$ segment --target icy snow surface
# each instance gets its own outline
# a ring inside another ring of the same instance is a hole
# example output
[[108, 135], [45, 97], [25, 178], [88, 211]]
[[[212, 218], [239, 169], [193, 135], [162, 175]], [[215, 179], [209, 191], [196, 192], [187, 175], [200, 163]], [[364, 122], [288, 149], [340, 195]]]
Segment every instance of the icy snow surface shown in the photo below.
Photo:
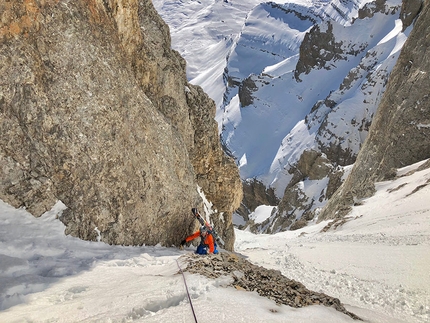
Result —
[[[182, 279], [176, 261], [184, 268], [180, 255], [193, 252], [192, 248], [182, 251], [175, 248], [110, 246], [100, 242], [88, 242], [64, 235], [64, 225], [56, 218], [62, 208], [61, 202], [40, 218], [35, 218], [22, 209], [17, 210], [0, 201], [0, 322], [194, 322]], [[430, 212], [429, 189], [430, 170], [425, 170], [396, 180], [377, 184], [378, 193], [354, 208], [346, 223], [334, 231], [320, 232], [327, 222], [312, 225], [297, 231], [268, 235], [258, 235], [236, 230], [236, 251], [255, 263], [266, 267], [279, 269], [284, 275], [304, 283], [308, 288], [337, 297], [352, 311], [370, 322], [395, 323], [430, 322], [430, 296]], [[315, 306], [298, 309], [280, 306], [254, 293], [224, 287], [229, 278], [213, 280], [184, 272], [198, 322], [353, 322], [350, 318], [330, 308]], [[398, 171], [404, 174], [417, 166]]]

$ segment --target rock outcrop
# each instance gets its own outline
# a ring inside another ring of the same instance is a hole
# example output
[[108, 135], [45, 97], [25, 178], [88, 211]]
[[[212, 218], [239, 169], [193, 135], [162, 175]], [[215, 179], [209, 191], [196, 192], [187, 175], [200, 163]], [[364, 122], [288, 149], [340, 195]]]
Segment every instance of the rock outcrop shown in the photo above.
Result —
[[200, 88], [186, 83], [185, 62], [170, 46], [169, 29], [156, 12], [150, 0], [68, 1], [3, 1], [0, 5], [2, 16], [0, 24], [0, 128], [0, 198], [16, 207], [23, 207], [38, 217], [60, 200], [67, 206], [61, 218], [66, 225], [66, 233], [88, 240], [100, 239], [106, 243], [132, 245], [150, 244], [177, 245], [194, 227], [196, 222], [190, 215], [190, 208], [203, 206], [197, 190], [199, 185], [216, 211], [211, 218], [227, 244], [226, 249], [232, 249], [234, 238], [231, 216], [242, 200], [242, 189], [236, 166], [222, 151], [216, 125], [214, 103]]
[[[243, 182], [243, 199], [240, 207], [236, 211], [237, 214], [243, 217], [245, 221], [249, 222], [249, 214], [255, 211], [258, 206], [263, 205], [276, 205], [279, 203], [279, 199], [275, 195], [274, 190], [266, 187], [263, 183], [258, 181], [259, 180], [247, 180]], [[254, 230], [253, 228], [249, 228], [253, 231], [259, 231], [258, 229]], [[243, 228], [240, 225], [239, 228]]]
[[320, 69], [322, 68], [329, 69], [331, 68], [325, 65], [332, 60], [346, 60], [346, 54], [342, 49], [342, 43], [336, 41], [333, 34], [333, 26], [331, 22], [327, 22], [326, 31], [321, 31], [318, 25], [314, 26], [310, 32], [306, 34], [300, 48], [300, 58], [296, 66], [294, 73], [295, 79], [300, 82], [301, 81], [300, 76], [303, 73], [308, 75], [313, 68]]
[[321, 214], [320, 219], [338, 218], [344, 216], [349, 210], [351, 205], [363, 198], [371, 196], [374, 192], [374, 185], [376, 181], [389, 179], [396, 175], [395, 169], [426, 159], [430, 157], [430, 91], [430, 37], [430, 1], [424, 1], [421, 11], [398, 59], [397, 63], [390, 76], [389, 82], [371, 126], [369, 134], [359, 154], [350, 175], [326, 206]]
[[404, 30], [411, 25], [419, 13], [422, 8], [423, 2], [423, 0], [412, 0], [408, 1], [403, 1], [402, 6], [402, 11], [400, 17], [402, 20], [403, 26], [403, 30]]
[[339, 299], [320, 293], [309, 290], [302, 284], [283, 276], [280, 271], [265, 268], [253, 264], [241, 257], [231, 253], [224, 252], [217, 255], [212, 255], [203, 257], [196, 255], [188, 255], [181, 258], [186, 262], [187, 266], [185, 270], [191, 273], [200, 274], [212, 279], [224, 276], [229, 276], [233, 279], [229, 286], [235, 287], [237, 289], [256, 292], [261, 296], [266, 297], [274, 301], [278, 304], [282, 304], [297, 308], [313, 305], [322, 305], [331, 307], [357, 320], [362, 320], [356, 315], [346, 310]]
[[[344, 172], [342, 168], [333, 166], [331, 161], [321, 153], [314, 150], [305, 150], [300, 157], [299, 161], [295, 165], [291, 167], [289, 171], [292, 177], [284, 192], [284, 194], [277, 207], [267, 219], [258, 225], [250, 225], [251, 231], [267, 233], [273, 233], [288, 230], [296, 230], [306, 226], [308, 221], [314, 219], [319, 208], [325, 201], [331, 198], [337, 188], [341, 185]], [[304, 186], [304, 181], [313, 181], [313, 190], [319, 194], [319, 198], [309, 197]]]

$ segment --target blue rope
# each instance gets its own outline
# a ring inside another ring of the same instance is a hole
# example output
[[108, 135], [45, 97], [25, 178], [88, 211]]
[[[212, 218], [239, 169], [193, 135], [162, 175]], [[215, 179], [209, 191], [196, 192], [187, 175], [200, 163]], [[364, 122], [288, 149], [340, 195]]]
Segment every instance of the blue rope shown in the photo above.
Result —
[[183, 279], [187, 294], [192, 311], [194, 318], [196, 323], [198, 323], [196, 316], [191, 299], [188, 288], [186, 281], [185, 276], [176, 258], [175, 260], [176, 262], [181, 274], [182, 274]]

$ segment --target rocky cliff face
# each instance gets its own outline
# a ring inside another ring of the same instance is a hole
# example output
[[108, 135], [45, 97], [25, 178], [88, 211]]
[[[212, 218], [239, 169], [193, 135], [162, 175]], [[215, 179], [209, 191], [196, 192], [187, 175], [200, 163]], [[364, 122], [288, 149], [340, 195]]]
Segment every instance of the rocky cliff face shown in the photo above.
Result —
[[[371, 127], [370, 132], [359, 154], [353, 169], [344, 184], [329, 202], [321, 214], [320, 219], [336, 218], [341, 217], [347, 213], [351, 205], [366, 197], [372, 195], [374, 191], [374, 183], [379, 180], [388, 179], [396, 175], [395, 168], [402, 167], [425, 159], [430, 158], [430, 102], [429, 98], [430, 92], [430, 49], [430, 1], [424, 1], [419, 16], [409, 37], [403, 48], [396, 65], [391, 74], [389, 82]], [[420, 7], [420, 1], [415, 1], [415, 10]], [[407, 13], [402, 17], [408, 17]]]
[[196, 221], [189, 216], [191, 206], [202, 207], [202, 200], [197, 191], [199, 185], [216, 211], [211, 219], [227, 243], [226, 249], [232, 249], [234, 240], [230, 214], [240, 205], [242, 190], [237, 169], [232, 161], [222, 153], [214, 119], [215, 105], [200, 88], [186, 83], [185, 62], [170, 46], [169, 29], [157, 14], [149, 0], [73, 1], [4, 1], [0, 5], [0, 72], [2, 79], [0, 86], [0, 198], [16, 207], [23, 207], [38, 217], [60, 200], [67, 206], [62, 217], [67, 233], [85, 239], [94, 240], [98, 238], [108, 243], [129, 245], [150, 244], [177, 245], [193, 228]]

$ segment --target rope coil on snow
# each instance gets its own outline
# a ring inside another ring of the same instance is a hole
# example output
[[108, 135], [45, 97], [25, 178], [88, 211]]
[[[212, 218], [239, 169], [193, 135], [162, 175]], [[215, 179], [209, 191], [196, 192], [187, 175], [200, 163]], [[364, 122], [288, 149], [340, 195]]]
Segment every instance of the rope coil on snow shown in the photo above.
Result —
[[181, 268], [177, 259], [175, 259], [176, 262], [180, 272], [182, 275], [185, 287], [189, 301], [194, 318], [195, 322], [196, 323], [198, 323], [197, 319], [193, 306], [189, 292], [187, 284], [184, 273], [183, 272]]

